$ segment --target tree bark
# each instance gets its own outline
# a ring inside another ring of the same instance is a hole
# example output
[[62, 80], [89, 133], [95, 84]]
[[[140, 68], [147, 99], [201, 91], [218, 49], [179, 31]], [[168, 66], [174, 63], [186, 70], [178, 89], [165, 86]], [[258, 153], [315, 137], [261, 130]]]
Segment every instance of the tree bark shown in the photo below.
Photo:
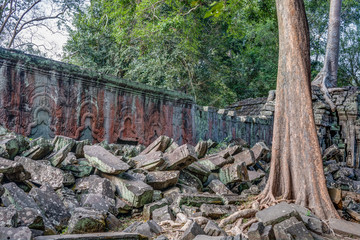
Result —
[[326, 219], [338, 216], [329, 196], [326, 185], [322, 162], [322, 157], [316, 131], [312, 105], [310, 71], [310, 56], [309, 33], [303, 0], [276, 0], [279, 30], [279, 55], [277, 85], [272, 152], [272, 158], [269, 178], [266, 187], [259, 197], [260, 203], [269, 205], [280, 200], [294, 200], [298, 204], [308, 208], [321, 218]]
[[320, 87], [324, 95], [326, 101], [330, 106], [333, 112], [336, 108], [332, 101], [327, 88], [333, 88], [337, 86], [337, 79], [338, 65], [339, 53], [340, 31], [341, 7], [342, 0], [331, 0], [330, 3], [328, 30], [327, 43], [325, 56], [324, 63], [323, 67], [316, 77], [312, 83], [312, 85]]

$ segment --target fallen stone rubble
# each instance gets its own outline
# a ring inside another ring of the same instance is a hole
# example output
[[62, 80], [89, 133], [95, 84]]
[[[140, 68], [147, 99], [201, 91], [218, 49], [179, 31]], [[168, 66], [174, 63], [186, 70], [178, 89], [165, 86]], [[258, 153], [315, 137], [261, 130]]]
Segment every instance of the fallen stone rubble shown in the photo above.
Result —
[[[305, 208], [292, 204], [282, 203], [263, 210], [252, 200], [265, 186], [270, 163], [269, 149], [262, 141], [249, 148], [243, 140], [220, 149], [212, 141], [200, 141], [195, 147], [188, 144], [179, 146], [169, 137], [161, 136], [147, 147], [102, 143], [93, 145], [87, 141], [78, 141], [62, 136], [57, 136], [52, 140], [40, 138], [30, 139], [10, 132], [0, 126], [0, 239], [38, 239], [152, 239], [163, 240], [170, 239], [193, 240], [290, 239], [336, 239], [336, 235], [360, 238], [360, 224], [334, 219], [324, 223]], [[360, 171], [346, 167], [337, 161], [336, 147], [331, 147], [324, 155], [326, 177], [331, 196], [343, 217], [356, 221], [360, 221], [360, 183]]]

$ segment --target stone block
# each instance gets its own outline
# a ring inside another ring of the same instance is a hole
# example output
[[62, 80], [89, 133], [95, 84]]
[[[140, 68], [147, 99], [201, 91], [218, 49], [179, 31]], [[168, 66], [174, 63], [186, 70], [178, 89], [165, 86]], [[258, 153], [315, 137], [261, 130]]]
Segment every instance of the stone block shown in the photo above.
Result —
[[223, 204], [223, 200], [222, 200], [221, 196], [216, 195], [212, 194], [180, 194], [177, 199], [177, 202], [178, 206], [185, 204], [189, 206], [196, 206], [200, 207], [203, 204]]
[[358, 238], [360, 238], [360, 225], [359, 223], [351, 222], [340, 219], [329, 219], [329, 227], [336, 233], [347, 236]]
[[105, 178], [102, 178], [97, 175], [90, 175], [92, 176], [81, 178], [82, 179], [77, 179], [75, 184], [74, 191], [78, 193], [87, 193], [100, 194], [113, 199], [115, 196], [114, 191], [115, 193], [115, 188], [109, 180]]
[[0, 227], [17, 227], [18, 221], [17, 223], [18, 218], [18, 214], [13, 204], [8, 207], [0, 207]]
[[241, 152], [233, 156], [234, 157], [234, 161], [235, 163], [239, 163], [244, 162], [246, 166], [249, 166], [254, 165], [256, 160], [253, 151], [249, 149], [246, 149]]
[[146, 177], [146, 183], [152, 187], [156, 190], [163, 190], [175, 185], [178, 181], [180, 173], [179, 171], [157, 171], [155, 172], [149, 172]]
[[30, 228], [30, 229], [45, 230], [45, 227], [43, 217], [41, 212], [40, 211], [40, 210], [32, 208], [25, 208], [17, 211], [18, 215], [18, 222], [19, 226], [22, 226]]
[[188, 144], [184, 144], [176, 149], [172, 152], [165, 155], [165, 159], [166, 161], [163, 167], [161, 167], [161, 170], [181, 170], [185, 168], [194, 162], [197, 161], [197, 155], [195, 151], [194, 147]]
[[163, 221], [170, 220], [175, 220], [175, 218], [170, 209], [168, 205], [166, 205], [160, 208], [155, 209], [152, 213], [152, 218], [155, 222], [159, 223]]
[[168, 205], [169, 204], [166, 198], [165, 198], [156, 202], [150, 203], [145, 205], [143, 209], [143, 216], [145, 220], [149, 220], [152, 219], [152, 212], [157, 209], [161, 208]]
[[31, 175], [30, 181], [40, 185], [49, 184], [52, 188], [57, 189], [61, 188], [63, 186], [64, 180], [64, 172], [61, 170], [55, 167], [43, 164], [38, 161], [33, 160], [29, 158], [23, 157], [16, 157], [15, 160], [18, 163], [23, 165], [26, 171], [28, 171]]
[[10, 228], [8, 227], [0, 227], [0, 233], [1, 239], [8, 240], [6, 239], [13, 240], [32, 240], [32, 234], [31, 230], [27, 227]]
[[131, 167], [130, 166], [118, 158], [102, 147], [97, 145], [93, 145], [91, 146], [87, 145], [85, 146], [84, 147], [84, 154], [86, 158], [92, 165], [93, 166], [99, 170], [104, 173], [116, 175], [129, 169]]
[[147, 184], [141, 181], [137, 180], [133, 177], [128, 174], [124, 173], [118, 176], [101, 173], [101, 176], [106, 178], [110, 180], [116, 189], [117, 194], [122, 198], [126, 200], [136, 208], [139, 208], [152, 201], [153, 193], [153, 188]]
[[234, 158], [232, 157], [225, 158], [216, 154], [214, 155], [210, 155], [203, 159], [199, 161], [199, 164], [201, 164], [211, 171], [214, 171], [219, 169], [227, 164], [230, 164], [234, 162]]
[[206, 141], [199, 141], [195, 147], [195, 151], [197, 154], [197, 156], [199, 159], [205, 156], [207, 152], [208, 148], [208, 145]]
[[296, 217], [297, 219], [301, 219], [299, 214], [291, 205], [284, 202], [282, 202], [278, 204], [270, 207], [266, 209], [260, 211], [256, 213], [256, 218], [266, 226], [269, 225], [274, 225], [292, 217]]
[[248, 172], [245, 162], [239, 162], [237, 163], [229, 164], [222, 167], [219, 172], [219, 177], [221, 182], [225, 184], [231, 183], [244, 181], [248, 181], [249, 179]]
[[198, 235], [205, 235], [205, 233], [203, 229], [194, 221], [193, 221], [191, 225], [187, 228], [180, 239], [183, 240], [192, 240]]
[[213, 219], [217, 219], [227, 215], [231, 215], [233, 213], [237, 211], [237, 207], [233, 205], [224, 205], [206, 204], [202, 204], [200, 208], [200, 212], [201, 211], [203, 216], [209, 218]]
[[210, 220], [209, 220], [205, 226], [204, 231], [208, 236], [227, 236], [226, 232], [215, 223], [214, 221]]
[[3, 185], [4, 189], [5, 187], [5, 192], [1, 197], [2, 202], [6, 207], [11, 205], [11, 204], [15, 205], [16, 209], [23, 209], [27, 207], [32, 208], [39, 209], [38, 205], [35, 203], [34, 199], [29, 196], [20, 188], [14, 183], [8, 183]]
[[141, 168], [150, 171], [156, 170], [159, 167], [165, 162], [163, 154], [161, 151], [154, 151], [156, 152], [151, 152], [147, 154], [143, 155], [139, 155], [135, 157], [131, 158], [131, 160], [135, 166], [137, 168]]
[[92, 208], [99, 211], [109, 212], [117, 216], [118, 212], [118, 211], [115, 206], [115, 200], [104, 195], [98, 194], [88, 193], [90, 194], [82, 194], [81, 197], [81, 206], [84, 207], [88, 208]]
[[289, 240], [312, 240], [314, 239], [310, 233], [305, 226], [303, 222], [299, 221], [294, 217], [285, 220], [279, 223], [275, 224], [273, 228], [274, 230], [274, 234], [276, 239]]
[[213, 192], [219, 195], [229, 195], [233, 194], [220, 180], [216, 179], [213, 179], [208, 186]]
[[94, 209], [86, 208], [75, 208], [71, 215], [71, 217], [68, 224], [68, 228], [67, 233], [70, 234], [80, 234], [85, 233], [100, 232], [104, 232], [105, 230], [106, 225], [105, 218], [105, 213], [101, 211], [98, 211]]
[[140, 155], [144, 155], [149, 153], [152, 152], [160, 151], [163, 152], [165, 151], [172, 141], [169, 137], [163, 135], [159, 137], [154, 141], [139, 154]]

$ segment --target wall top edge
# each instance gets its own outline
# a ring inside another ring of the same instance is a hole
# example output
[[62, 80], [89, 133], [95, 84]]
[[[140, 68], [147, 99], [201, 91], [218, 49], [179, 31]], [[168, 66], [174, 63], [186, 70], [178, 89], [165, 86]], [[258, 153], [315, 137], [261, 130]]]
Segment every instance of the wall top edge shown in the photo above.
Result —
[[11, 62], [12, 64], [17, 65], [19, 63], [27, 67], [44, 70], [50, 71], [54, 71], [61, 74], [67, 74], [80, 79], [86, 79], [91, 82], [98, 84], [100, 83], [104, 84], [108, 84], [112, 87], [118, 87], [131, 89], [137, 92], [142, 92], [160, 96], [160, 97], [164, 96], [173, 99], [179, 100], [183, 100], [190, 103], [194, 103], [193, 97], [183, 93], [175, 91], [164, 89], [158, 88], [141, 83], [131, 81], [126, 79], [122, 79], [114, 76], [102, 74], [90, 69], [80, 67], [75, 65], [62, 62], [50, 59], [43, 57], [27, 54], [21, 51], [10, 49], [0, 48], [0, 58]]

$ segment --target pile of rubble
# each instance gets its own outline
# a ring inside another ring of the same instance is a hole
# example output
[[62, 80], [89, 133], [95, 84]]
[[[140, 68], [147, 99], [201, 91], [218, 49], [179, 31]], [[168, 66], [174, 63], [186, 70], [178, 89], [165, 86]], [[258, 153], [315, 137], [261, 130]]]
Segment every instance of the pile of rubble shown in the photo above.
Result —
[[[154, 239], [163, 240], [168, 239], [197, 240], [284, 239], [321, 239], [331, 232], [328, 226], [305, 209], [297, 205], [282, 203], [261, 211], [256, 201], [251, 200], [262, 190], [266, 183], [266, 175], [269, 169], [269, 148], [261, 141], [250, 148], [241, 140], [236, 141], [225, 148], [216, 148], [212, 141], [201, 141], [194, 147], [188, 144], [179, 146], [169, 137], [161, 136], [148, 147], [101, 143], [92, 146], [88, 141], [78, 141], [62, 136], [56, 136], [52, 141], [40, 138], [34, 140], [9, 132], [0, 126], [0, 239]], [[327, 166], [336, 182], [344, 176], [351, 177], [341, 166], [335, 172], [333, 160], [337, 155], [331, 152]], [[355, 226], [352, 236], [360, 236]], [[349, 222], [335, 222], [335, 227]], [[346, 203], [346, 210], [351, 203]], [[340, 200], [344, 191], [340, 193]]]

